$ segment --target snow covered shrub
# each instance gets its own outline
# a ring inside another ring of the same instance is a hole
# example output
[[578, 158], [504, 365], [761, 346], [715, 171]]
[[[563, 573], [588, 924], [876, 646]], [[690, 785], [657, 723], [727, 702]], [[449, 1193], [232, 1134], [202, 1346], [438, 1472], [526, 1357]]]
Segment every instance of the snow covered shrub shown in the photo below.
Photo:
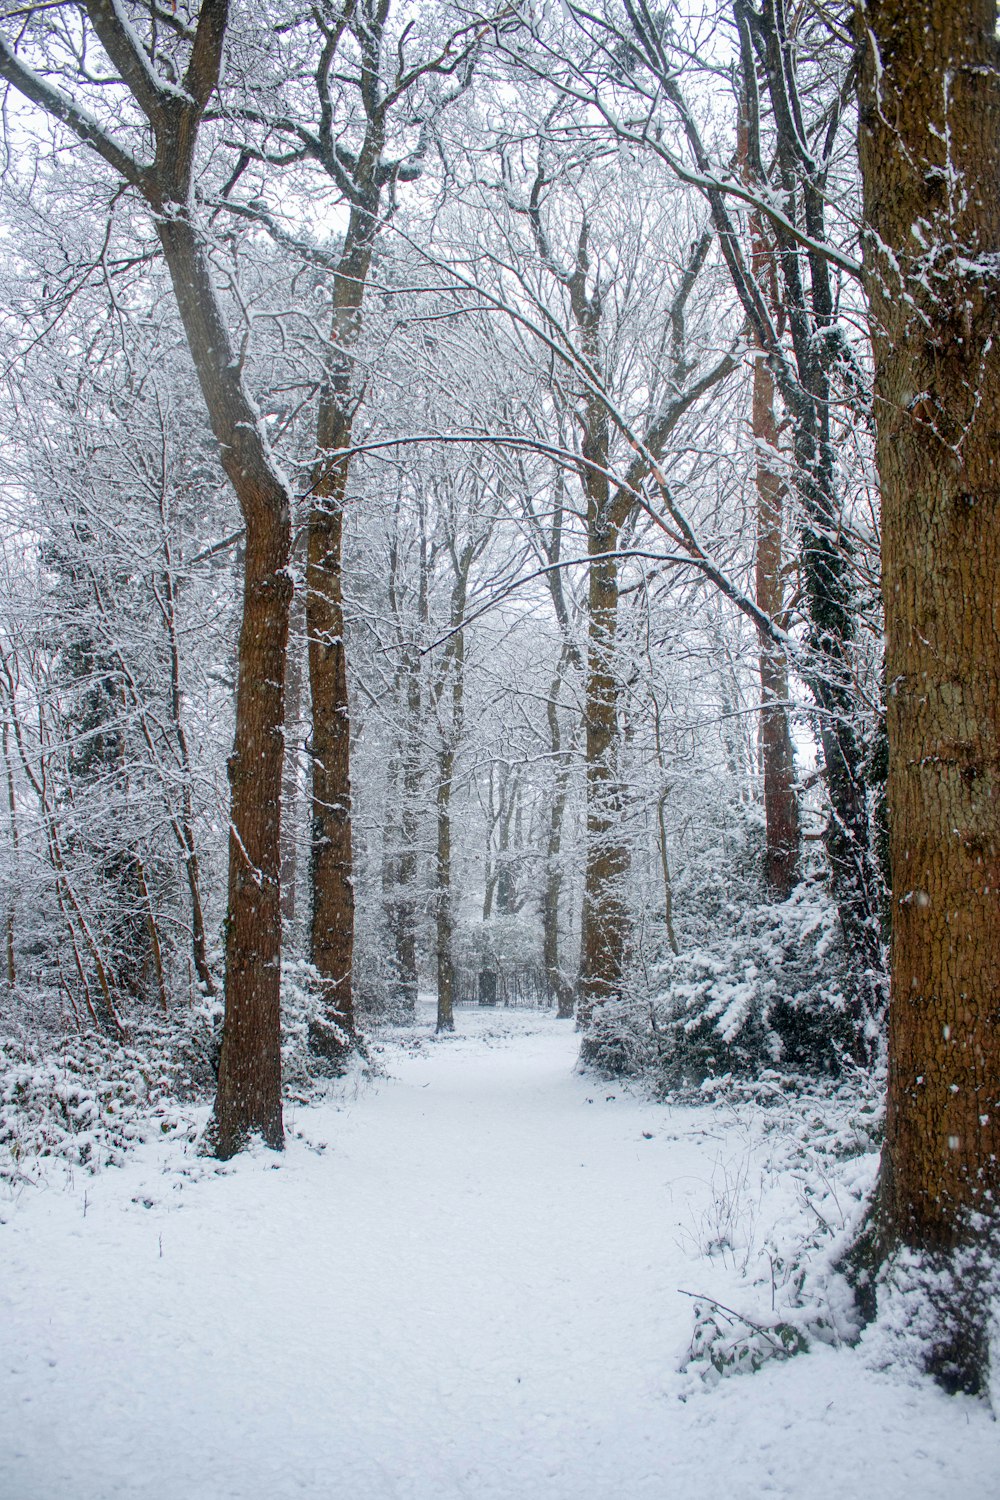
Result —
[[387, 942], [381, 946], [359, 938], [356, 944], [354, 962], [355, 1004], [361, 1030], [365, 1032], [374, 1027], [413, 1024], [415, 1020], [415, 995], [401, 983], [396, 962]]
[[997, 1370], [996, 1356], [989, 1344], [1000, 1343], [1000, 1259], [997, 1233], [987, 1233], [983, 1244], [962, 1247], [951, 1254], [920, 1252], [901, 1246], [877, 1271], [875, 1319], [865, 1331], [863, 1342], [866, 1364], [916, 1381], [932, 1370], [941, 1384], [952, 1393], [979, 1393], [982, 1369]]
[[808, 1350], [810, 1342], [798, 1328], [775, 1315], [767, 1323], [752, 1321], [710, 1299], [697, 1299], [695, 1305], [695, 1325], [684, 1370], [698, 1369], [704, 1383], [710, 1385], [730, 1374], [755, 1373], [767, 1362], [774, 1359], [785, 1359]]
[[[724, 1086], [732, 1117], [748, 1136], [748, 1154], [763, 1168], [753, 1207], [757, 1230], [730, 1260], [741, 1281], [725, 1291], [726, 1302], [701, 1291], [695, 1292], [692, 1338], [680, 1368], [696, 1378], [693, 1390], [734, 1374], [752, 1373], [774, 1359], [782, 1360], [821, 1344], [856, 1343], [865, 1320], [846, 1259], [868, 1214], [878, 1163], [883, 1118], [884, 1078], [871, 1070], [854, 1069], [839, 1079], [814, 1079], [808, 1091], [790, 1092], [774, 1077], [765, 1081], [731, 1080]], [[721, 1179], [730, 1199], [714, 1207], [713, 1219], [727, 1227], [738, 1219], [745, 1227], [748, 1215], [739, 1195], [743, 1182], [738, 1171]], [[717, 1248], [707, 1241], [702, 1253], [710, 1260]]]
[[753, 1077], [773, 1068], [788, 1074], [838, 1074], [855, 1043], [855, 1026], [848, 1003], [842, 940], [836, 910], [823, 886], [804, 882], [781, 904], [756, 904], [728, 912], [729, 925], [719, 927], [716, 937], [666, 960], [622, 1000], [604, 1005], [597, 1011], [584, 1048], [584, 1060], [612, 1074], [647, 1075], [663, 1090], [699, 1086], [707, 1079], [723, 1076]]
[[92, 1171], [121, 1163], [126, 1152], [152, 1127], [167, 1133], [190, 1124], [179, 1105], [201, 1094], [205, 1083], [203, 1061], [194, 1047], [187, 1056], [183, 1047], [164, 1046], [164, 1034], [147, 1035], [126, 1046], [95, 1032], [69, 1037], [57, 1043], [0, 1041], [0, 1181], [15, 1181], [32, 1159], [52, 1158]]
[[[286, 960], [282, 963], [281, 986], [282, 1070], [284, 1091], [287, 1097], [302, 1101], [310, 1097], [319, 1080], [338, 1070], [329, 1059], [339, 1048], [346, 1062], [355, 1048], [349, 1034], [326, 1016], [323, 1004], [323, 981], [316, 967], [304, 959]], [[316, 1045], [318, 1034], [322, 1040], [321, 1048]]]

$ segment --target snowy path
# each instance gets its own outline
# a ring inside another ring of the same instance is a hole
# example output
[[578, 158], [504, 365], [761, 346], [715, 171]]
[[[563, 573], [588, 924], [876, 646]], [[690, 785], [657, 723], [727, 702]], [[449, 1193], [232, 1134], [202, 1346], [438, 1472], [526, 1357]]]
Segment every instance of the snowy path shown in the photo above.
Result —
[[746, 1151], [707, 1111], [670, 1111], [574, 1074], [574, 1033], [538, 1016], [496, 1021], [461, 1015], [462, 1036], [384, 1055], [390, 1075], [347, 1101], [297, 1111], [290, 1124], [302, 1133], [280, 1160], [266, 1152], [215, 1170], [174, 1140], [146, 1145], [125, 1168], [23, 1194], [2, 1209], [0, 1240], [0, 1500], [642, 1500], [778, 1496], [796, 1500], [997, 1500], [1000, 1494], [999, 1430], [982, 1407], [868, 1371], [859, 1352], [822, 1350], [679, 1401], [691, 1382], [676, 1371], [691, 1330], [691, 1304], [677, 1288], [705, 1289], [710, 1266], [696, 1248], [722, 1164]]

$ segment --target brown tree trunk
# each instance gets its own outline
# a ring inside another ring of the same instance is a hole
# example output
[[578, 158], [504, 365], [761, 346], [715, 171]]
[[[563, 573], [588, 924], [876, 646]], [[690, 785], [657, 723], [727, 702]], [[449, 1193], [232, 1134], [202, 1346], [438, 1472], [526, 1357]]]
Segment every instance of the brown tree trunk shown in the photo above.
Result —
[[[617, 552], [620, 524], [612, 515], [612, 499], [607, 473], [609, 465], [609, 419], [606, 405], [595, 391], [587, 397], [582, 448], [588, 552], [588, 643], [585, 686], [586, 841], [577, 1022], [586, 1028], [597, 1005], [621, 995], [627, 924], [623, 885], [630, 861], [623, 837], [618, 769], [619, 731], [615, 656], [619, 592]], [[585, 355], [597, 369], [601, 364], [600, 329], [602, 312], [599, 294], [586, 298], [587, 258], [585, 225], [570, 293]]]
[[882, 1165], [879, 1227], [883, 1252], [903, 1251], [926, 1274], [925, 1293], [937, 1318], [926, 1344], [926, 1365], [948, 1388], [980, 1389], [986, 1377], [988, 1312], [983, 1263], [995, 1251], [1000, 1190], [1000, 538], [998, 412], [1000, 408], [1000, 61], [994, 0], [873, 0], [858, 12], [859, 38], [865, 47], [860, 134], [866, 229], [865, 252], [876, 366], [877, 456], [882, 489], [888, 697], [889, 805], [893, 901], [888, 1114]]
[[351, 213], [343, 253], [334, 278], [330, 376], [320, 402], [317, 430], [318, 457], [309, 512], [306, 610], [312, 719], [311, 959], [323, 981], [325, 1022], [311, 1028], [313, 1050], [336, 1060], [349, 1048], [356, 1034], [353, 988], [354, 914], [350, 755], [351, 722], [348, 687], [342, 580], [344, 510], [356, 395], [352, 388], [356, 342], [376, 223], [374, 213], [357, 207]]
[[300, 799], [299, 786], [300, 726], [303, 692], [303, 644], [300, 633], [304, 620], [304, 612], [300, 598], [292, 602], [286, 671], [286, 723], [282, 794], [282, 819], [281, 896], [283, 927], [286, 950], [295, 926], [297, 907], [298, 847]]
[[[799, 809], [795, 783], [794, 753], [787, 710], [788, 676], [784, 653], [760, 630], [761, 736], [764, 787], [765, 833], [764, 878], [769, 891], [778, 901], [786, 898], [797, 883], [800, 853]], [[780, 620], [783, 610], [783, 592], [781, 579], [783, 483], [766, 454], [777, 450], [778, 433], [774, 410], [774, 381], [763, 357], [758, 357], [753, 368], [752, 429], [757, 449], [756, 472], [757, 502], [756, 603], [771, 619]]]
[[436, 897], [435, 945], [437, 981], [437, 1008], [436, 1031], [441, 1032], [454, 1030], [454, 962], [453, 953], [454, 919], [452, 881], [451, 796], [455, 759], [454, 750], [450, 743], [442, 748], [439, 757], [437, 798]]
[[11, 841], [12, 864], [14, 879], [8, 901], [6, 916], [6, 967], [8, 988], [13, 991], [16, 981], [15, 924], [16, 896], [20, 881], [20, 841], [13, 771], [9, 751], [9, 725], [5, 719], [2, 726], [2, 746], [5, 768], [8, 813]]
[[454, 920], [452, 877], [451, 802], [456, 759], [463, 731], [464, 711], [465, 634], [461, 626], [465, 616], [469, 576], [474, 554], [473, 543], [468, 543], [459, 558], [452, 547], [455, 570], [455, 581], [452, 593], [450, 624], [452, 633], [445, 649], [442, 673], [434, 688], [434, 699], [438, 709], [448, 692], [448, 723], [442, 726], [442, 740], [438, 759], [436, 889], [436, 956], [438, 997], [436, 1030], [440, 1032], [454, 1030], [454, 956], [453, 952]]
[[585, 747], [587, 799], [586, 842], [581, 948], [581, 967], [577, 1023], [586, 1027], [596, 1006], [621, 994], [627, 926], [623, 884], [630, 863], [621, 828], [621, 798], [618, 780], [618, 687], [614, 668], [618, 599], [617, 532], [606, 519], [607, 485], [601, 474], [592, 478], [588, 507], [588, 551], [590, 555], [588, 606], [588, 645], [585, 708]]
[[546, 850], [545, 885], [542, 898], [543, 960], [549, 994], [556, 1001], [558, 1019], [572, 1019], [574, 1015], [574, 989], [563, 972], [560, 956], [559, 908], [563, 879], [561, 863], [562, 834], [568, 797], [571, 766], [571, 752], [563, 746], [559, 712], [559, 696], [564, 674], [574, 654], [572, 646], [564, 643], [556, 673], [551, 686], [547, 706], [551, 756], [555, 774], [549, 813], [549, 823]]
[[280, 1050], [280, 817], [284, 727], [285, 660], [292, 586], [289, 571], [291, 533], [289, 492], [270, 461], [255, 412], [243, 390], [238, 362], [222, 318], [203, 249], [189, 220], [174, 204], [156, 223], [195, 366], [225, 467], [240, 502], [246, 526], [243, 613], [238, 645], [235, 737], [229, 768], [231, 795], [229, 854], [229, 897], [226, 930], [226, 1011], [215, 1110], [208, 1138], [212, 1149], [223, 1158], [236, 1153], [255, 1132], [271, 1147], [283, 1147]]

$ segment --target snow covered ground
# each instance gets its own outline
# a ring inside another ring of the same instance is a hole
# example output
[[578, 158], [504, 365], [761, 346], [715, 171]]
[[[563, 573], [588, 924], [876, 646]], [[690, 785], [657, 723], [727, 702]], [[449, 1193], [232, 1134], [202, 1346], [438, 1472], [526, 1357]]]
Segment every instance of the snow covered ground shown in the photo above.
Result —
[[[263, 1151], [219, 1167], [176, 1136], [140, 1146], [123, 1167], [68, 1179], [57, 1167], [0, 1208], [0, 1500], [661, 1500], [707, 1496], [801, 1500], [996, 1500], [1000, 1495], [1000, 1430], [984, 1406], [872, 1368], [865, 1348], [822, 1348], [707, 1389], [678, 1369], [691, 1336], [693, 1303], [683, 1290], [736, 1297], [744, 1264], [790, 1203], [787, 1187], [761, 1176], [765, 1150], [738, 1112], [657, 1106], [575, 1072], [576, 1035], [547, 1016], [460, 1013], [456, 1037], [387, 1047], [380, 1060], [387, 1075], [289, 1115], [290, 1146], [282, 1158]], [[726, 1214], [739, 1220], [738, 1234], [714, 1234]]]

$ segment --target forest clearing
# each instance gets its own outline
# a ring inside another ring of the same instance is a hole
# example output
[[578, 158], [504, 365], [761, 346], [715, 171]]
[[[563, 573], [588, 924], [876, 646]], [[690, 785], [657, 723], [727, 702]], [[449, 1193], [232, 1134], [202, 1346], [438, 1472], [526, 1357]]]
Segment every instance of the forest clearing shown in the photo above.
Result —
[[[8, 1242], [0, 1304], [5, 1332], [0, 1372], [0, 1494], [25, 1500], [164, 1500], [264, 1500], [341, 1495], [357, 1500], [615, 1500], [685, 1494], [898, 1500], [987, 1500], [996, 1493], [1000, 1435], [983, 1403], [945, 1397], [923, 1380], [902, 1377], [877, 1347], [816, 1345], [811, 1352], [714, 1385], [709, 1361], [690, 1358], [693, 1290], [770, 1322], [769, 1257], [812, 1235], [818, 1215], [850, 1210], [875, 1162], [869, 1150], [832, 1180], [794, 1137], [800, 1120], [738, 1104], [667, 1107], [575, 1071], [575, 1036], [548, 1012], [462, 1010], [454, 1038], [435, 1039], [429, 1003], [414, 1034], [385, 1042], [375, 1078], [343, 1080], [326, 1100], [290, 1111], [288, 1148], [279, 1160], [266, 1150], [221, 1166], [196, 1157], [183, 1132], [142, 1145], [124, 1167], [68, 1181], [58, 1165], [1, 1207]], [[847, 1107], [828, 1100], [824, 1130], [847, 1130]]]

